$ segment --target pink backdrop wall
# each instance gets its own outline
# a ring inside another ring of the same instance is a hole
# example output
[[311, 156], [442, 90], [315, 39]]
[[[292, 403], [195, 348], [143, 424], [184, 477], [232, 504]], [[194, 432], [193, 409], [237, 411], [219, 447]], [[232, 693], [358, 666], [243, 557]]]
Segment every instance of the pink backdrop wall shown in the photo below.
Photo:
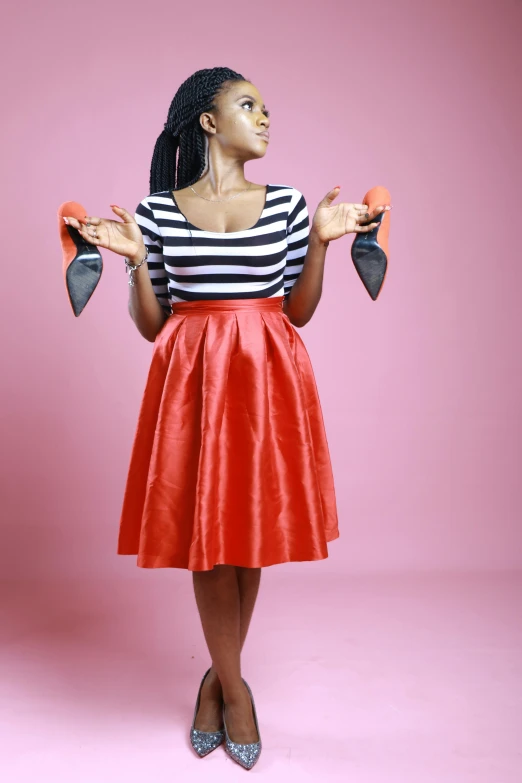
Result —
[[[389, 2], [376, 5], [351, 2], [177, 3], [169, 2], [112, 4], [95, 0], [87, 4], [17, 2], [3, 23], [2, 222], [2, 541], [0, 567], [4, 577], [137, 576], [135, 558], [116, 556], [117, 528], [133, 432], [153, 347], [138, 334], [127, 312], [128, 285], [122, 258], [105, 251], [103, 277], [84, 313], [75, 320], [65, 294], [56, 224], [56, 208], [65, 200], [80, 200], [90, 213], [112, 218], [111, 201], [133, 210], [147, 192], [153, 146], [178, 85], [196, 69], [224, 64], [255, 82], [271, 112], [271, 142], [265, 159], [247, 164], [246, 175], [256, 182], [289, 183], [303, 191], [312, 217], [319, 199], [334, 185], [342, 184], [340, 200], [359, 201], [373, 184], [387, 185], [393, 196], [388, 277], [378, 302], [372, 302], [358, 279], [350, 257], [351, 236], [330, 244], [322, 299], [312, 321], [300, 331], [311, 355], [321, 396], [336, 479], [342, 537], [330, 545], [330, 557], [313, 568], [342, 572], [365, 570], [510, 568], [522, 566], [520, 453], [521, 357], [519, 202], [521, 117], [519, 48], [522, 8], [518, 2]], [[310, 568], [309, 564], [289, 564], [283, 570]]]

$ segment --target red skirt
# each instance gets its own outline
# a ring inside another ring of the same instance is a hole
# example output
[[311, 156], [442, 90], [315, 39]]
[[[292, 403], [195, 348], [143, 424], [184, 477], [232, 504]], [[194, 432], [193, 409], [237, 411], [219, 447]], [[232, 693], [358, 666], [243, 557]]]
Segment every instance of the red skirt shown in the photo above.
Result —
[[327, 542], [339, 537], [334, 481], [321, 407], [311, 362], [303, 341], [282, 309], [283, 296], [269, 298], [206, 300], [172, 303], [172, 312], [156, 338], [133, 443], [121, 515], [117, 554], [137, 556], [137, 565], [144, 568], [173, 567], [196, 571], [212, 569], [215, 563], [257, 568], [285, 562], [321, 560], [328, 557]]

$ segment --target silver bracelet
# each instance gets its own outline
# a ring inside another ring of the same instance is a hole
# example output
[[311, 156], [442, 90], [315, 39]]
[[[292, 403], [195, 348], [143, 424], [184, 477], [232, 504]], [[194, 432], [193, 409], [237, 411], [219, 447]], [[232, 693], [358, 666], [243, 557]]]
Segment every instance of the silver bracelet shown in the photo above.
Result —
[[142, 261], [138, 264], [134, 264], [130, 262], [128, 258], [125, 257], [125, 261], [126, 269], [129, 273], [129, 286], [135, 286], [135, 281], [134, 276], [135, 270], [139, 268], [147, 259], [149, 254], [149, 249], [147, 245], [145, 248], [145, 256]]

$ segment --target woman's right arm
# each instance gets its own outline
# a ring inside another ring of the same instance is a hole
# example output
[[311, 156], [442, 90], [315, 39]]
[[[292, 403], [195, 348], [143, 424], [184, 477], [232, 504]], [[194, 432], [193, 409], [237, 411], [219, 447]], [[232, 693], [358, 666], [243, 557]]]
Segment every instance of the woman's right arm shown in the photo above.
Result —
[[[153, 342], [169, 316], [160, 305], [153, 288], [146, 260], [139, 268], [133, 271], [135, 286], [129, 286], [129, 296], [128, 309], [131, 317], [140, 333], [146, 340]], [[146, 254], [144, 243], [138, 254], [134, 256], [128, 257], [130, 262], [134, 264], [139, 264]]]
[[[150, 253], [148, 260], [132, 273], [134, 278], [135, 286], [129, 286], [129, 295], [128, 310], [139, 332], [146, 340], [153, 342], [169, 315], [159, 301], [149, 273], [148, 262], [154, 257], [161, 256], [161, 238], [154, 230], [150, 209], [142, 203], [138, 208], [144, 213], [145, 223], [142, 228], [127, 210], [116, 205], [111, 205], [112, 209], [123, 222], [91, 216], [80, 219], [64, 216], [64, 220], [78, 230], [81, 236], [86, 240], [100, 248], [106, 248], [129, 259], [131, 263], [137, 265], [143, 260], [146, 252], [143, 232], [148, 236], [149, 253], [155, 245], [154, 252]], [[167, 283], [157, 283], [158, 291], [162, 292]], [[167, 304], [166, 292], [164, 298]]]

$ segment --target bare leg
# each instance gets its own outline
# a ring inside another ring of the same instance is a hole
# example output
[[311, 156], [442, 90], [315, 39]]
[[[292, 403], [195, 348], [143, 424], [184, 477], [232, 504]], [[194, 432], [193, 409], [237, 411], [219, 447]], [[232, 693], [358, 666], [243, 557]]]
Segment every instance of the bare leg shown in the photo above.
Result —
[[261, 574], [261, 568], [254, 568], [236, 567], [240, 596], [240, 642], [242, 651], [250, 624], [259, 589]]
[[241, 678], [240, 655], [250, 623], [259, 587], [261, 569], [251, 569], [225, 565], [217, 565], [211, 570], [193, 572], [194, 591], [206, 641], [212, 660], [212, 668], [202, 688], [201, 699], [195, 726], [202, 731], [214, 731], [222, 727], [221, 712], [222, 700], [226, 703], [227, 726], [232, 740], [241, 743], [255, 742], [258, 738], [253, 719], [250, 697]]

